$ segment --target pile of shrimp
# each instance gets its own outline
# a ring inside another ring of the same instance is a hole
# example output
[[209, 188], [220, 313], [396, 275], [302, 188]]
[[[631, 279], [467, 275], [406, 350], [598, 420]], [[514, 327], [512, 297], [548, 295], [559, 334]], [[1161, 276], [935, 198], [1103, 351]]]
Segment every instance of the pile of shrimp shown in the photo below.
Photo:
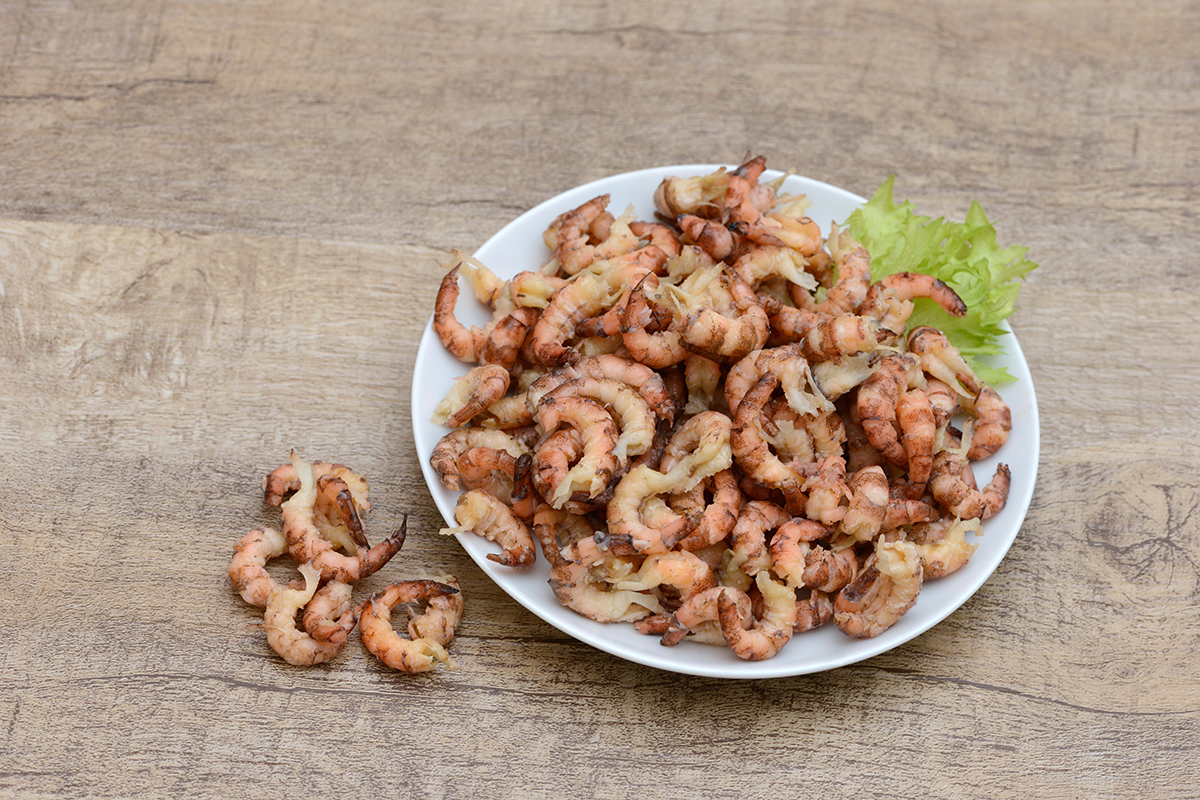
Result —
[[[399, 530], [372, 547], [365, 536], [362, 519], [370, 510], [368, 482], [343, 464], [302, 461], [293, 450], [290, 462], [270, 472], [263, 481], [264, 500], [281, 509], [282, 531], [267, 527], [250, 530], [236, 545], [228, 576], [235, 590], [252, 606], [264, 609], [264, 626], [269, 646], [289, 664], [306, 666], [328, 662], [341, 653], [357, 625], [363, 646], [386, 666], [409, 673], [429, 671], [439, 664], [454, 667], [446, 649], [461, 619], [464, 605], [458, 582], [452, 575], [435, 580], [410, 580], [391, 583], [357, 605], [353, 602], [353, 584], [377, 572], [399, 552], [406, 537], [407, 517]], [[301, 577], [282, 585], [267, 571], [267, 563], [288, 552], [297, 566]], [[409, 614], [408, 637], [398, 634], [390, 620], [394, 607], [403, 603]]]
[[[471, 366], [435, 410], [434, 422], [453, 429], [437, 443], [430, 460], [445, 487], [461, 493], [448, 534], [474, 533], [500, 548], [486, 557], [514, 569], [530, 568], [541, 554], [549, 564], [551, 589], [562, 604], [600, 623], [627, 622], [669, 647], [688, 641], [724, 646], [748, 661], [773, 657], [794, 635], [831, 622], [852, 638], [874, 637], [896, 623], [915, 603], [923, 583], [960, 569], [972, 555], [983, 522], [1004, 507], [1011, 477], [1006, 465], [980, 490], [970, 464], [997, 452], [1011, 431], [1010, 411], [997, 393], [984, 384], [942, 333], [928, 326], [907, 330], [914, 299], [927, 297], [958, 317], [967, 307], [949, 285], [925, 275], [905, 272], [872, 282], [869, 253], [833, 224], [827, 237], [806, 214], [807, 198], [779, 193], [783, 180], [760, 182], [766, 159], [748, 157], [739, 167], [696, 177], [668, 177], [654, 192], [655, 220], [637, 220], [632, 208], [614, 217], [605, 194], [561, 214], [544, 233], [549, 259], [503, 281], [476, 259], [455, 252], [436, 298], [433, 326], [446, 350]], [[483, 327], [464, 325], [454, 315], [463, 276], [493, 315]]]

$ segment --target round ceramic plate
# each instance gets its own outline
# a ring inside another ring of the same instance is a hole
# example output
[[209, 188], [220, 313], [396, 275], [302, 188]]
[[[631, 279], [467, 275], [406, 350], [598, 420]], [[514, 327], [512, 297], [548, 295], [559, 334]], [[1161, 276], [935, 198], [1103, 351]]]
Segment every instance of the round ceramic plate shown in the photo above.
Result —
[[[516, 601], [562, 632], [606, 652], [637, 663], [679, 673], [722, 678], [753, 679], [814, 673], [857, 662], [890, 650], [931, 628], [965, 603], [993, 573], [1017, 536], [1032, 497], [1039, 457], [1039, 420], [1032, 379], [1016, 338], [1009, 331], [1002, 339], [1005, 354], [994, 360], [1018, 379], [997, 388], [1012, 411], [1013, 430], [1009, 440], [996, 457], [974, 464], [974, 472], [986, 483], [1000, 460], [1012, 467], [1012, 483], [1006, 508], [986, 523], [976, 551], [964, 569], [943, 578], [926, 582], [916, 604], [895, 625], [874, 639], [858, 640], [847, 637], [831, 624], [796, 636], [773, 658], [758, 662], [742, 661], [729, 648], [686, 642], [670, 648], [660, 645], [658, 637], [641, 635], [629, 624], [601, 624], [583, 617], [558, 603], [548, 584], [548, 565], [540, 556], [536, 568], [513, 570], [486, 559], [486, 554], [500, 549], [483, 538], [464, 533], [458, 540], [483, 571]], [[640, 219], [654, 219], [653, 193], [664, 177], [703, 175], [718, 169], [716, 165], [680, 165], [620, 174], [572, 189], [524, 213], [493, 236], [474, 255], [500, 277], [510, 277], [521, 270], [536, 269], [550, 257], [541, 235], [557, 216], [604, 192], [611, 195], [609, 210], [618, 215], [631, 204]], [[454, 380], [470, 367], [447, 354], [432, 328], [432, 320], [426, 328], [417, 355], [412, 382], [412, 413], [415, 441], [427, 485], [448, 526], [454, 526], [454, 507], [459, 493], [445, 490], [429, 463], [431, 451], [448, 429], [430, 422], [436, 404], [447, 394]], [[813, 203], [808, 213], [827, 232], [831, 221], [841, 224], [864, 199], [828, 184], [792, 175], [784, 183], [782, 192], [807, 195]], [[490, 315], [464, 286], [456, 316], [466, 324], [482, 325]], [[779, 177], [779, 172], [766, 171], [763, 182]]]

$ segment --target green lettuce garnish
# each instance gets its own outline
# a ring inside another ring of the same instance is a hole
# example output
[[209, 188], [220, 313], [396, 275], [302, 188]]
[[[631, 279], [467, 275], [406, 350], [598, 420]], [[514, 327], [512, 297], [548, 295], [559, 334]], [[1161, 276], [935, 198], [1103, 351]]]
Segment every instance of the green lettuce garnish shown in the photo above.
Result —
[[950, 285], [969, 307], [965, 317], [951, 317], [930, 299], [917, 298], [908, 329], [927, 324], [941, 329], [983, 380], [993, 385], [1016, 379], [1003, 368], [991, 366], [980, 360], [1003, 351], [997, 339], [1006, 331], [998, 324], [1013, 314], [1021, 281], [1038, 265], [1024, 258], [1028, 247], [998, 247], [995, 228], [977, 202], [972, 203], [963, 222], [957, 223], [916, 215], [910, 202], [895, 204], [893, 197], [895, 175], [891, 175], [867, 203], [852, 213], [847, 221], [851, 237], [866, 248], [871, 257], [873, 281], [897, 272], [910, 271], [933, 275]]

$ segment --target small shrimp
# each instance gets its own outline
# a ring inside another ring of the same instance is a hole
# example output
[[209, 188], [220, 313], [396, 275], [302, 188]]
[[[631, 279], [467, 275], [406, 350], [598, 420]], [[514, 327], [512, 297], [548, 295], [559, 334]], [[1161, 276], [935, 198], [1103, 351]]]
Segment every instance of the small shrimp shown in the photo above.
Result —
[[612, 584], [616, 590], [646, 591], [663, 587], [669, 587], [677, 592], [681, 600], [685, 602], [694, 594], [713, 587], [717, 584], [717, 578], [711, 566], [693, 553], [684, 551], [649, 555], [636, 573]]
[[931, 275], [912, 272], [898, 272], [881, 278], [869, 288], [865, 302], [869, 302], [885, 290], [891, 290], [904, 300], [910, 301], [919, 298], [929, 298], [938, 304], [947, 314], [957, 317], [963, 317], [968, 309], [967, 305], [949, 285]]
[[807, 496], [804, 502], [804, 515], [808, 518], [826, 525], [834, 525], [842, 521], [849, 511], [852, 494], [846, 482], [845, 459], [839, 456], [829, 456], [817, 462], [801, 466], [799, 471], [805, 478], [799, 489]]
[[960, 353], [949, 341], [944, 332], [929, 326], [920, 326], [912, 330], [908, 336], [908, 351], [919, 359], [920, 366], [924, 373], [953, 387], [964, 397], [976, 393], [960, 387], [967, 386], [981, 387], [982, 383]]
[[899, 396], [896, 408], [896, 416], [901, 432], [900, 440], [907, 457], [908, 478], [910, 486], [909, 499], [918, 499], [924, 492], [925, 486], [930, 476], [937, 428], [932, 404], [926, 392], [920, 389], [912, 389]]
[[725, 592], [718, 597], [718, 612], [722, 630], [730, 647], [739, 658], [757, 661], [772, 657], [789, 641], [793, 633], [797, 615], [796, 592], [784, 583], [772, 581], [769, 571], [758, 572], [755, 580], [764, 602], [764, 614], [760, 618], [743, 613], [743, 609]]
[[690, 350], [716, 360], [736, 360], [763, 346], [767, 339], [770, 325], [766, 312], [758, 301], [757, 295], [741, 277], [729, 270], [721, 270], [714, 283], [718, 286], [700, 295], [690, 294], [674, 286], [667, 287], [681, 320], [679, 330], [682, 343]]
[[979, 519], [964, 520], [944, 518], [935, 522], [912, 526], [909, 530], [909, 538], [915, 545], [920, 556], [925, 579], [935, 579], [950, 574], [965, 566], [977, 548], [978, 544], [966, 542], [965, 533], [982, 534], [982, 525]]
[[399, 552], [405, 539], [407, 518], [400, 529], [373, 547], [359, 547], [355, 555], [347, 555], [337, 552], [330, 541], [322, 537], [314, 522], [313, 508], [316, 497], [316, 489], [311, 465], [300, 460], [293, 450], [292, 461], [301, 482], [300, 489], [288, 500], [281, 505], [283, 520], [283, 531], [293, 558], [298, 563], [310, 562], [320, 569], [323, 579], [354, 582], [375, 572]]
[[841, 314], [827, 317], [806, 332], [801, 342], [803, 355], [812, 365], [827, 362], [841, 363], [845, 358], [875, 351], [880, 341], [880, 328], [876, 321], [867, 317], [850, 314]]
[[452, 668], [453, 664], [443, 644], [434, 638], [405, 639], [392, 627], [391, 616], [393, 608], [400, 603], [410, 603], [439, 596], [456, 594], [460, 591], [456, 587], [431, 580], [413, 580], [393, 583], [374, 593], [359, 609], [359, 624], [362, 641], [367, 650], [388, 667], [410, 673], [430, 671], [439, 661]]
[[759, 291], [758, 296], [760, 302], [767, 314], [770, 327], [769, 343], [779, 345], [804, 341], [808, 334], [825, 321], [833, 319], [833, 315], [813, 310], [793, 307]]
[[690, 214], [685, 214], [678, 217], [678, 224], [687, 238], [715, 261], [720, 262], [739, 254], [745, 248], [726, 225], [717, 220], [704, 218]]
[[566, 381], [543, 395], [539, 405], [551, 398], [576, 397], [591, 399], [603, 405], [618, 422], [619, 433], [613, 451], [619, 463], [623, 463], [631, 456], [639, 455], [649, 450], [656, 431], [656, 418], [649, 405], [632, 387], [620, 381], [603, 378], [583, 377]]
[[947, 425], [959, 410], [960, 401], [958, 393], [948, 384], [940, 380], [927, 377], [925, 392], [931, 404], [936, 428], [942, 428]]
[[772, 567], [772, 557], [767, 545], [768, 532], [777, 532], [792, 520], [792, 516], [783, 508], [771, 502], [755, 500], [743, 505], [730, 535], [730, 548], [744, 573], [753, 576]]
[[885, 357], [878, 362], [875, 372], [860, 385], [857, 395], [857, 409], [859, 420], [872, 446], [891, 463], [901, 467], [907, 467], [908, 455], [899, 438], [896, 410], [902, 393], [907, 385], [909, 372], [914, 367], [911, 358], [898, 354]]
[[536, 552], [532, 535], [527, 527], [508, 506], [501, 502], [494, 496], [479, 490], [471, 490], [462, 494], [456, 503], [455, 516], [458, 526], [443, 528], [439, 532], [444, 535], [453, 535], [470, 532], [500, 545], [503, 550], [501, 554], [487, 553], [487, 559], [505, 566], [516, 567], [529, 567], [535, 562]]
[[664, 610], [654, 595], [641, 592], [614, 589], [607, 579], [613, 576], [614, 566], [623, 567], [632, 572], [632, 564], [602, 552], [593, 537], [586, 537], [566, 547], [551, 566], [549, 583], [560, 603], [588, 618], [600, 622], [631, 622]]
[[673, 419], [678, 405], [667, 388], [663, 377], [651, 367], [617, 355], [600, 355], [580, 359], [572, 364], [561, 367], [538, 378], [528, 387], [527, 396], [531, 409], [536, 407], [542, 396], [556, 386], [568, 380], [584, 377], [617, 380], [635, 389], [660, 418]]
[[811, 291], [816, 288], [816, 281], [806, 270], [806, 261], [802, 254], [788, 247], [758, 247], [738, 259], [730, 268], [748, 285], [756, 290], [768, 279], [779, 278], [791, 284], [799, 285]]
[[464, 609], [464, 600], [460, 585], [454, 576], [442, 576], [435, 579], [437, 583], [447, 586], [457, 591], [452, 593], [434, 594], [428, 597], [425, 609], [422, 613], [416, 613], [410, 610], [410, 620], [408, 626], [410, 640], [428, 639], [447, 647], [461, 622]]
[[[325, 462], [312, 462], [313, 474], [318, 480], [327, 475], [341, 479], [341, 483], [328, 483], [323, 486], [319, 485], [319, 497], [341, 507], [344, 499], [341, 493], [343, 489], [348, 491], [359, 514], [365, 515], [370, 511], [369, 486], [366, 480], [345, 465]], [[293, 464], [289, 462], [278, 467], [265, 477], [262, 484], [264, 499], [270, 506], [279, 507], [287, 495], [300, 489], [300, 480]]]
[[[765, 223], [771, 225], [770, 230], [772, 235], [788, 247], [796, 251], [809, 260], [822, 253], [823, 240], [820, 225], [807, 216], [796, 216], [776, 211], [765, 213]], [[811, 274], [816, 271], [812, 266], [805, 266]]]
[[815, 541], [826, 538], [830, 531], [818, 522], [801, 518], [794, 518], [779, 527], [770, 541], [769, 549], [771, 570], [793, 588], [798, 588], [805, 585], [804, 576], [806, 561]]
[[932, 466], [932, 476], [929, 482], [929, 489], [936, 501], [950, 513], [962, 519], [988, 519], [1000, 511], [1006, 503], [1011, 481], [1011, 472], [1007, 465], [1000, 463], [991, 482], [981, 491], [970, 488], [963, 474], [968, 463], [964, 456], [953, 451], [943, 450], [934, 455]]
[[1011, 411], [1008, 406], [992, 388], [981, 384], [967, 384], [975, 393], [974, 397], [962, 399], [962, 406], [974, 417], [974, 422], [970, 447], [966, 454], [968, 460], [980, 460], [991, 456], [1006, 442], [1012, 429]]
[[668, 219], [674, 219], [683, 214], [691, 214], [710, 219], [718, 216], [721, 208], [720, 203], [725, 195], [730, 176], [726, 168], [722, 167], [707, 175], [682, 177], [673, 176], [665, 178], [657, 188], [654, 194], [655, 207]]
[[628, 253], [637, 246], [637, 239], [630, 231], [626, 222], [619, 226], [615, 221], [609, 225], [604, 241], [595, 245], [589, 243], [592, 227], [605, 212], [611, 196], [606, 194], [594, 198], [559, 217], [552, 227], [556, 232], [554, 254], [564, 272], [574, 275], [599, 260], [604, 260]]
[[819, 303], [812, 303], [809, 307], [813, 310], [836, 314], [857, 314], [865, 301], [871, 284], [870, 257], [865, 248], [857, 246], [841, 254], [841, 259], [835, 259], [838, 275], [836, 283], [828, 289], [825, 299]]
[[837, 592], [852, 581], [856, 575], [859, 565], [857, 556], [852, 548], [839, 549], [815, 546], [807, 553], [802, 576], [802, 584], [816, 591], [827, 593]]
[[640, 221], [634, 221], [629, 224], [630, 231], [636, 236], [661, 250], [669, 257], [678, 256], [682, 250], [679, 238], [676, 232], [665, 224]]
[[529, 452], [529, 448], [511, 431], [479, 427], [469, 427], [454, 430], [443, 436], [435, 446], [430, 457], [430, 463], [445, 487], [451, 490], [460, 490], [463, 486], [462, 477], [459, 473], [458, 463], [463, 454], [475, 448], [486, 448], [502, 451], [515, 458]]
[[846, 435], [846, 458], [848, 471], [855, 472], [870, 466], [883, 466], [889, 463], [871, 443], [861, 423], [858, 412], [856, 395], [849, 397], [849, 402], [841, 406], [841, 415]]
[[[752, 606], [750, 598], [744, 591], [728, 586], [716, 586], [694, 594], [672, 613], [664, 616], [666, 627], [662, 632], [661, 645], [673, 647], [706, 623], [718, 623], [720, 618], [719, 603], [723, 596], [734, 608], [734, 612], [741, 618], [748, 618], [752, 616]], [[722, 634], [721, 643], [726, 643]]]
[[268, 643], [274, 651], [290, 664], [307, 666], [326, 662], [337, 656], [343, 649], [346, 639], [339, 641], [318, 641], [296, 626], [296, 613], [312, 599], [318, 588], [321, 571], [307, 562], [298, 567], [304, 579], [304, 588], [275, 586], [271, 591], [268, 598], [264, 615], [264, 625]]
[[484, 330], [474, 326], [467, 327], [456, 318], [455, 309], [459, 296], [458, 272], [461, 266], [461, 261], [445, 275], [440, 285], [435, 301], [433, 327], [445, 349], [461, 361], [468, 362], [478, 362], [478, 353], [486, 336]]
[[457, 428], [484, 412], [489, 406], [504, 396], [508, 389], [510, 381], [510, 374], [507, 368], [497, 364], [484, 364], [473, 368], [455, 381], [450, 391], [442, 401], [435, 407], [432, 419], [432, 423], [453, 428]]
[[904, 497], [891, 497], [889, 500], [882, 531], [890, 531], [905, 526], [937, 520], [940, 516], [940, 512], [930, 504], [922, 501], [905, 499]]
[[265, 568], [268, 561], [281, 555], [287, 551], [287, 539], [278, 531], [269, 527], [252, 529], [237, 544], [229, 568], [229, 577], [234, 588], [248, 604], [265, 609], [271, 591], [278, 585]]
[[799, 491], [802, 479], [798, 472], [773, 453], [760, 425], [764, 408], [778, 384], [778, 379], [774, 373], [768, 372], [760, 378], [739, 402], [731, 430], [731, 445], [733, 457], [746, 476], [757, 483], [780, 490], [786, 495], [794, 495]]
[[337, 580], [327, 582], [319, 588], [305, 607], [302, 622], [307, 634], [318, 641], [343, 643], [358, 622], [352, 600], [352, 585]]
[[589, 399], [567, 395], [560, 397], [543, 397], [534, 413], [534, 418], [545, 431], [552, 431], [561, 424], [568, 425], [581, 433], [583, 445], [583, 455], [568, 471], [547, 500], [556, 507], [560, 507], [577, 491], [585, 492], [588, 498], [596, 498], [604, 491], [615, 474], [618, 464], [616, 449], [618, 437], [617, 426], [612, 416], [601, 404]]
[[684, 347], [680, 332], [669, 328], [652, 333], [651, 326], [658, 306], [652, 304], [641, 286], [632, 292], [620, 326], [621, 342], [634, 360], [653, 369], [663, 369], [682, 362], [688, 357], [688, 352]]
[[687, 400], [683, 413], [690, 416], [709, 410], [722, 378], [722, 371], [719, 363], [698, 354], [689, 354], [683, 362], [685, 382], [687, 386]]
[[860, 470], [851, 474], [847, 485], [850, 495], [849, 506], [839, 525], [839, 530], [857, 541], [869, 541], [879, 534], [886, 520], [887, 509], [890, 500], [888, 478], [880, 466], [872, 466]]
[[[742, 495], [732, 469], [727, 469], [716, 473], [693, 488], [690, 494], [698, 495], [699, 519], [694, 528], [681, 537], [664, 537], [667, 548], [694, 551], [702, 550], [723, 541], [733, 529], [742, 506]], [[680, 509], [672, 504], [678, 514], [688, 516]], [[711, 502], [705, 503], [705, 495], [711, 493]]]
[[833, 602], [828, 593], [817, 589], [811, 589], [806, 598], [797, 596], [797, 617], [793, 627], [793, 633], [802, 633], [820, 627], [833, 618]]
[[856, 578], [839, 592], [834, 601], [834, 622], [846, 635], [859, 639], [875, 637], [892, 626], [916, 603], [923, 581], [921, 561], [915, 545], [903, 540], [888, 542], [878, 538], [872, 556]]

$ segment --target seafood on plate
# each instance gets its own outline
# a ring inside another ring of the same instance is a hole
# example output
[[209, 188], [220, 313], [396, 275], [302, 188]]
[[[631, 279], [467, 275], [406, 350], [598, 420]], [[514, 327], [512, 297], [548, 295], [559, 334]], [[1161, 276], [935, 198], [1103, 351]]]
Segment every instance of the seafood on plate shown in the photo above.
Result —
[[[826, 236], [808, 216], [806, 198], [782, 193], [784, 177], [765, 181], [765, 158], [748, 156], [737, 168], [699, 176], [665, 178], [653, 195], [654, 219], [639, 219], [603, 194], [562, 212], [544, 232], [545, 260], [524, 265], [506, 280], [478, 261], [455, 252], [438, 293], [434, 329], [447, 351], [471, 366], [439, 406], [433, 421], [448, 428], [431, 461], [446, 488], [464, 492], [447, 533], [486, 538], [497, 548], [487, 558], [510, 569], [527, 569], [541, 557], [549, 563], [550, 586], [560, 603], [600, 623], [628, 623], [670, 647], [694, 641], [723, 646], [746, 661], [771, 658], [803, 632], [831, 624], [853, 638], [874, 637], [901, 621], [925, 585], [966, 565], [985, 522], [1005, 506], [1011, 474], [1003, 463], [981, 490], [970, 465], [1000, 452], [1013, 425], [1009, 408], [940, 330], [911, 322], [915, 301], [934, 304], [953, 317], [966, 315], [969, 305], [945, 282], [921, 273], [901, 272], [873, 279], [871, 253], [835, 223]], [[463, 275], [493, 317], [482, 327], [467, 327], [454, 317]], [[483, 358], [501, 350], [515, 359]]]

